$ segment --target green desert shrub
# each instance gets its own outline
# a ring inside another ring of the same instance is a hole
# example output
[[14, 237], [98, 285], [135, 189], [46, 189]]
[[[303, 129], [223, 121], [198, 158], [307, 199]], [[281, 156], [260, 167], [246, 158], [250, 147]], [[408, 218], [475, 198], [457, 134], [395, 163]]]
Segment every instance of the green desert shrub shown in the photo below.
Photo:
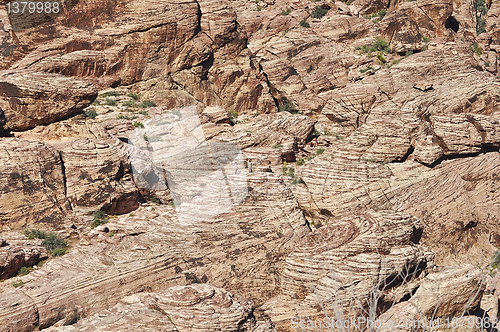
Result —
[[94, 110], [96, 109], [91, 108], [89, 110], [88, 108], [85, 112], [86, 117], [91, 119], [95, 119], [97, 116], [98, 115], [96, 111]]
[[374, 43], [370, 45], [370, 44], [359, 46], [358, 46], [354, 49], [358, 50], [361, 54], [366, 54], [371, 55], [371, 53], [375, 52], [384, 54], [391, 53], [391, 48], [389, 47], [389, 43], [382, 38], [378, 37], [374, 42]]
[[479, 16], [477, 16], [476, 31], [477, 35], [481, 35], [479, 34], [484, 33], [486, 32], [485, 26], [486, 28], [486, 23], [485, 19]]
[[22, 280], [18, 281], [17, 282], [15, 281], [12, 282], [12, 286], [15, 288], [22, 287], [24, 284]]
[[110, 91], [108, 92], [107, 92], [103, 94], [102, 93], [102, 97], [115, 97], [120, 96], [120, 93], [116, 91]]
[[115, 106], [116, 104], [116, 99], [110, 98], [106, 98], [106, 105], [111, 106]]
[[286, 16], [290, 14], [292, 10], [291, 11], [291, 7], [290, 9], [288, 6], [286, 10], [281, 10], [283, 11], [279, 14], [282, 16]]
[[294, 114], [298, 113], [298, 111], [295, 104], [292, 103], [292, 102], [285, 98], [283, 98], [282, 101], [282, 106], [281, 104], [278, 108], [279, 113], [285, 111]]
[[482, 54], [483, 53], [481, 48], [479, 47], [477, 42], [473, 42], [469, 47], [475, 54], [476, 52], [476, 54], [479, 58]]
[[328, 13], [328, 10], [323, 8], [319, 6], [316, 6], [313, 10], [311, 14], [312, 17], [315, 18], [322, 18], [324, 16]]
[[492, 268], [496, 269], [500, 267], [500, 249], [497, 249], [494, 254], [492, 258], [492, 262], [491, 264]]
[[127, 96], [131, 98], [135, 101], [137, 101], [139, 99], [139, 95], [135, 93], [129, 93]]
[[139, 106], [142, 108], [154, 107], [156, 106], [155, 102], [154, 102], [150, 100], [146, 100], [142, 102]]
[[299, 23], [300, 26], [308, 28], [310, 27], [310, 25], [307, 21], [303, 19], [303, 21], [302, 19]]
[[45, 232], [34, 229], [29, 230], [25, 230], [24, 234], [29, 238], [32, 239], [34, 238], [43, 239], [42, 244], [53, 256], [60, 256], [67, 252], [66, 251], [68, 245], [66, 241], [60, 238], [58, 234], [53, 232]]
[[93, 216], [93, 220], [91, 224], [91, 228], [94, 228], [100, 226], [98, 225], [106, 224], [108, 220], [105, 212], [101, 210], [97, 210], [99, 211], [94, 212]]

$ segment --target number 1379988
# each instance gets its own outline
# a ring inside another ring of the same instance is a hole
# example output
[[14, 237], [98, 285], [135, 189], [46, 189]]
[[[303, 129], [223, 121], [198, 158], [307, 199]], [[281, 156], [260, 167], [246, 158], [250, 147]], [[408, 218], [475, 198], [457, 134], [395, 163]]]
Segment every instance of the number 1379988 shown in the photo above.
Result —
[[59, 6], [60, 6], [59, 2], [36, 2], [15, 1], [7, 3], [7, 10], [8, 14], [23, 14], [28, 13], [32, 14], [36, 13], [41, 14], [43, 13], [48, 14], [59, 13], [60, 9]]

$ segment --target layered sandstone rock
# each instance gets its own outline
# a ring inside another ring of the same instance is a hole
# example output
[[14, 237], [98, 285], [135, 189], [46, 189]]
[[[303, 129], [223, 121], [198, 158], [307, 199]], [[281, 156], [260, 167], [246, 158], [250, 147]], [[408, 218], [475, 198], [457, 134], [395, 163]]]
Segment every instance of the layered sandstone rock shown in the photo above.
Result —
[[48, 258], [47, 250], [42, 246], [40, 240], [9, 239], [8, 243], [5, 239], [0, 239], [0, 279], [4, 280], [16, 275], [21, 267], [25, 266], [30, 267], [35, 265], [40, 261]]
[[[30, 330], [24, 324], [27, 313], [34, 308], [38, 314], [38, 323], [41, 328], [48, 327], [60, 321], [59, 325], [72, 323], [79, 318], [97, 313], [117, 303], [122, 297], [142, 291], [155, 292], [174, 286], [202, 282], [207, 282], [250, 299], [257, 307], [278, 292], [285, 257], [291, 252], [295, 243], [310, 231], [291, 191], [283, 183], [280, 177], [265, 173], [252, 173], [248, 178], [248, 194], [244, 201], [226, 213], [209, 220], [181, 226], [171, 205], [154, 205], [155, 209], [139, 209], [132, 215], [123, 215], [109, 221], [106, 229], [112, 237], [102, 231], [94, 230], [83, 245], [75, 245], [68, 254], [48, 262], [41, 268], [21, 278], [25, 285], [21, 290], [33, 300], [28, 306], [20, 306], [13, 312], [6, 308], [0, 311], [0, 326], [7, 332], [9, 327], [3, 323], [9, 321], [20, 329]], [[11, 284], [2, 284], [0, 296], [8, 296], [13, 290]]]
[[282, 331], [291, 331], [289, 321], [294, 317], [300, 317], [312, 320], [321, 320], [325, 317], [348, 317], [367, 316], [374, 308], [383, 311], [400, 301], [407, 294], [417, 287], [428, 269], [433, 265], [434, 254], [417, 244], [422, 230], [420, 223], [407, 215], [385, 211], [331, 220], [327, 225], [316, 230], [302, 240], [287, 258], [283, 274], [280, 293], [277, 298], [270, 301], [264, 305], [273, 320]]
[[24, 130], [32, 128], [40, 124], [45, 124], [66, 118], [79, 112], [92, 103], [97, 96], [97, 88], [87, 81], [65, 77], [60, 75], [28, 71], [11, 71], [0, 71], [0, 107], [3, 111], [5, 119], [4, 129], [17, 130]]
[[124, 298], [115, 306], [94, 316], [85, 319], [72, 326], [54, 327], [45, 330], [53, 332], [68, 332], [85, 331], [92, 328], [104, 331], [133, 330], [138, 331], [170, 331], [174, 332], [189, 331], [242, 331], [266, 332], [276, 331], [269, 321], [256, 321], [252, 314], [253, 309], [250, 301], [208, 284], [194, 284], [186, 286], [177, 286], [158, 293], [139, 293]]
[[248, 112], [258, 110], [268, 112], [276, 108], [265, 77], [260, 73], [246, 46], [246, 35], [238, 26], [234, 9], [227, 2], [213, 1], [165, 1], [157, 2], [144, 1], [139, 6], [136, 2], [114, 3], [95, 2], [91, 4], [79, 2], [47, 29], [41, 29], [34, 34], [27, 30], [18, 33], [20, 44], [11, 55], [2, 60], [4, 69], [10, 66], [15, 68], [54, 73], [70, 76], [87, 77], [100, 87], [135, 84], [139, 90], [151, 89], [145, 96], [172, 108], [195, 104], [213, 106], [219, 105]]
[[[492, 324], [485, 325], [489, 318], [482, 317], [479, 321], [476, 316], [462, 317], [467, 314], [472, 313], [479, 308], [480, 301], [486, 286], [485, 277], [479, 268], [470, 265], [444, 269], [431, 273], [420, 283], [420, 287], [408, 301], [397, 304], [379, 317], [379, 321], [405, 322], [400, 327], [393, 329], [385, 326], [379, 331], [410, 331], [413, 327], [406, 321], [420, 322], [422, 327], [427, 328], [432, 325], [444, 328], [453, 328], [458, 331], [481, 331], [479, 322], [481, 319], [486, 327]], [[473, 324], [469, 324], [472, 320]]]
[[60, 222], [66, 213], [70, 212], [70, 207], [66, 198], [66, 191], [64, 174], [62, 162], [58, 151], [51, 147], [40, 142], [33, 142], [12, 138], [0, 138], [0, 159], [2, 166], [0, 173], [1, 182], [0, 197], [0, 215], [2, 227], [18, 227], [34, 221], [50, 223]]

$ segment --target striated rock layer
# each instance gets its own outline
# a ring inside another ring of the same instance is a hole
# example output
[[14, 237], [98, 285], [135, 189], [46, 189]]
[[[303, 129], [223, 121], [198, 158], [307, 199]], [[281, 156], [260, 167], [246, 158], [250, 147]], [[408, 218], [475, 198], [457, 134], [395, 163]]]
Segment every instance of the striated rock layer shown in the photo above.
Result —
[[269, 321], [256, 321], [252, 314], [253, 309], [250, 301], [232, 294], [223, 289], [207, 284], [194, 284], [186, 286], [176, 286], [158, 293], [139, 293], [123, 298], [117, 305], [94, 316], [85, 319], [71, 326], [59, 327], [53, 327], [45, 330], [52, 332], [69, 332], [86, 331], [90, 329], [97, 329], [101, 331], [114, 331], [131, 330], [140, 332], [145, 331], [170, 331], [174, 332], [189, 331], [238, 331], [269, 332], [276, 331]]

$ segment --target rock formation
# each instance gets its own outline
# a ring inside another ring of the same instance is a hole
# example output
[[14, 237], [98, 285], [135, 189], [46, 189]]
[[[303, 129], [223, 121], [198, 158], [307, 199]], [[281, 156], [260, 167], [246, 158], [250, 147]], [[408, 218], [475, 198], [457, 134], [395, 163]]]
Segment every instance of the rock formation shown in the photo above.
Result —
[[[64, 1], [61, 13], [7, 13], [10, 3], [0, 3], [0, 280], [0, 331], [215, 331], [297, 331], [302, 323], [363, 317], [372, 321], [417, 320], [430, 324], [436, 319], [498, 318], [500, 284], [496, 275], [500, 262], [499, 202], [500, 128], [499, 30], [500, 4], [495, 0], [396, 0], [307, 1], [263, 0], [209, 0]], [[42, 239], [28, 239], [23, 232], [32, 229], [53, 231], [70, 246], [55, 253]]]

